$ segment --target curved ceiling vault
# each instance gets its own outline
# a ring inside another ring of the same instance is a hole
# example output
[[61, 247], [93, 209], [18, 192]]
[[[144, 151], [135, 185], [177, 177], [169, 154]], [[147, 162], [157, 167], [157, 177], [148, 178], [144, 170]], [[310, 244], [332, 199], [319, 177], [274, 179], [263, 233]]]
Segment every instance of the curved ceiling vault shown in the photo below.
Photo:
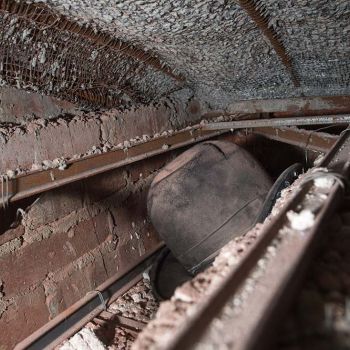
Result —
[[234, 101], [247, 99], [349, 94], [350, 36], [350, 2], [343, 0], [296, 0], [292, 1], [272, 0], [202, 1], [196, 0], [154, 1], [132, 0], [124, 1], [64, 0], [30, 1], [0, 0], [0, 34], [2, 44], [0, 50], [0, 83], [38, 92], [94, 107], [121, 107], [153, 101], [187, 86], [204, 99], [218, 99]]

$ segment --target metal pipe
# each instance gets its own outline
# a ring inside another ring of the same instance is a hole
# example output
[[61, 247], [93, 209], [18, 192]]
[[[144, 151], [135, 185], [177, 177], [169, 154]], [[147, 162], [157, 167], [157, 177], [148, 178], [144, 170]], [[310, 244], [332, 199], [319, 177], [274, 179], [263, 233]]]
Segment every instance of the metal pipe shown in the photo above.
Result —
[[324, 153], [329, 151], [330, 148], [334, 145], [338, 138], [338, 135], [333, 135], [313, 130], [308, 130], [293, 128], [279, 128], [264, 127], [260, 128], [254, 128], [252, 133], [263, 136], [269, 139], [297, 146], [307, 150], [310, 150]]
[[[202, 130], [231, 130], [248, 128], [269, 127], [280, 127], [295, 126], [308, 125], [337, 124], [350, 124], [350, 114], [345, 115], [337, 115], [315, 116], [309, 117], [287, 118], [258, 119], [250, 120], [244, 120], [225, 122], [220, 122], [204, 124], [202, 126]], [[232, 115], [227, 117], [233, 117]]]
[[[105, 305], [109, 305], [118, 297], [124, 293], [134, 285], [142, 278], [142, 274], [153, 262], [157, 252], [165, 245], [162, 242], [151, 251], [140, 258], [138, 264], [128, 271], [123, 274], [117, 274], [107, 280], [94, 291], [88, 294], [49, 322], [22, 341], [16, 345], [15, 350], [46, 349], [52, 349], [66, 339], [72, 335], [104, 310]], [[101, 304], [101, 295], [106, 302]]]
[[227, 108], [229, 114], [238, 113], [250, 114], [263, 113], [274, 113], [278, 117], [288, 117], [307, 116], [320, 115], [343, 114], [350, 113], [350, 96], [342, 95], [338, 95], [336, 96], [324, 96], [302, 97], [298, 97], [279, 99], [264, 99], [232, 101]]

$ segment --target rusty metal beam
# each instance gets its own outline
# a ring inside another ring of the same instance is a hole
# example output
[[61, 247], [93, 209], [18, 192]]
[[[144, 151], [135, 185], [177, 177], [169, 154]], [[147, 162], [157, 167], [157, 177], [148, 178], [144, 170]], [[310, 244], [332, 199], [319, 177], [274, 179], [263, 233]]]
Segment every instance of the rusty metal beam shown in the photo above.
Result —
[[342, 124], [350, 124], [350, 117], [349, 113], [344, 115], [337, 115], [317, 116], [307, 117], [285, 118], [258, 119], [246, 120], [233, 121], [225, 122], [214, 122], [201, 125], [203, 130], [230, 130], [251, 128], [270, 127], [284, 127], [293, 126], [312, 125], [335, 124], [333, 125]]
[[319, 115], [331, 114], [350, 113], [350, 96], [343, 96], [328, 96], [304, 97], [281, 99], [244, 100], [231, 103], [227, 109], [231, 113], [249, 113], [253, 114], [262, 113], [273, 113], [278, 117], [298, 116]]
[[304, 149], [327, 153], [338, 139], [338, 136], [325, 133], [308, 130], [293, 128], [282, 128], [263, 127], [259, 128], [254, 128], [252, 133], [260, 135], [270, 139], [300, 147]]
[[205, 131], [195, 127], [195, 128], [180, 131], [169, 136], [164, 136], [142, 143], [133, 146], [127, 149], [120, 149], [97, 155], [86, 157], [79, 160], [68, 162], [68, 166], [66, 170], [52, 169], [32, 172], [10, 179], [2, 178], [2, 184], [0, 179], [0, 205], [4, 205], [9, 202], [13, 202], [25, 198], [86, 178], [114, 169], [160, 154], [223, 134], [219, 132]]
[[291, 59], [287, 53], [282, 40], [279, 39], [277, 34], [271, 26], [269, 26], [269, 20], [267, 15], [262, 13], [260, 8], [257, 8], [256, 4], [251, 0], [236, 0], [239, 4], [247, 13], [268, 40], [285, 67], [295, 87], [299, 87], [300, 83], [299, 78], [292, 64]]
[[[296, 189], [293, 196], [265, 226], [256, 241], [238, 263], [233, 265], [230, 272], [196, 308], [188, 317], [186, 322], [175, 330], [173, 336], [162, 349], [172, 350], [179, 349], [185, 350], [189, 349], [216, 348], [216, 342], [224, 343], [229, 348], [240, 350], [264, 349], [268, 344], [268, 336], [271, 330], [275, 328], [283, 314], [286, 310], [310, 261], [326, 223], [339, 205], [344, 197], [341, 181], [335, 181], [321, 191], [323, 195], [318, 196], [318, 204], [308, 209], [314, 214], [314, 221], [303, 228], [293, 227], [287, 213], [291, 212], [298, 213], [303, 209], [308, 207], [311, 198], [321, 190], [315, 188], [314, 179], [317, 173], [312, 173], [309, 178]], [[335, 178], [349, 177], [350, 159], [350, 131], [346, 131], [325, 157], [321, 165], [331, 171]], [[234, 312], [234, 298], [246, 285], [248, 279], [258, 278], [258, 284], [246, 298], [244, 305], [240, 304], [239, 308]], [[263, 266], [260, 277], [252, 277], [258, 266]], [[273, 247], [276, 253], [268, 260], [267, 255]], [[214, 333], [210, 333], [213, 325], [219, 325]], [[324, 176], [325, 172], [318, 174]], [[223, 317], [219, 318], [221, 311]], [[277, 250], [275, 244], [279, 245]]]

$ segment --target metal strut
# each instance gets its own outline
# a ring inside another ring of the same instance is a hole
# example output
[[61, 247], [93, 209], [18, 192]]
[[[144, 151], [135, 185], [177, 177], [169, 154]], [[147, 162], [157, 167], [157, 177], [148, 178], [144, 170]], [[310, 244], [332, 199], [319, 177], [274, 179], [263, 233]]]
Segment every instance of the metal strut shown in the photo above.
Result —
[[350, 114], [344, 115], [335, 115], [317, 116], [307, 117], [285, 118], [260, 119], [223, 122], [210, 123], [201, 125], [203, 130], [223, 130], [252, 128], [267, 127], [281, 127], [292, 126], [311, 125], [334, 124], [350, 124]]

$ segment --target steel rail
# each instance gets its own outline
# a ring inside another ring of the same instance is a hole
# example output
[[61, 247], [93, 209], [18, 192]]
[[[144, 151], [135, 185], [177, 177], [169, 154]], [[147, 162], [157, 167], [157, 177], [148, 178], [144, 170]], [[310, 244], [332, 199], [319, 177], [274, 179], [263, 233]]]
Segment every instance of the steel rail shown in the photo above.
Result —
[[[255, 303], [249, 302], [245, 312], [233, 319], [225, 314], [223, 321], [219, 321], [221, 329], [226, 329], [226, 340], [231, 348], [242, 350], [262, 349], [267, 335], [288, 306], [291, 298], [301, 280], [301, 274], [307, 267], [321, 233], [321, 229], [340, 203], [344, 194], [340, 184], [336, 180], [317, 214], [313, 226], [296, 235], [299, 239], [288, 241], [287, 248], [296, 250], [279, 262], [279, 266], [273, 265], [281, 271], [272, 275], [276, 277], [271, 284], [271, 288], [265, 288], [270, 284], [262, 283], [266, 286], [255, 295]], [[204, 301], [200, 303], [185, 323], [176, 329], [172, 338], [164, 348], [168, 350], [202, 348], [216, 348], [211, 339], [206, 338], [210, 331], [210, 327], [224, 308], [238, 292], [266, 252], [283, 228], [288, 227], [287, 213], [291, 210], [296, 212], [300, 211], [300, 206], [310, 193], [313, 188], [313, 182], [309, 181], [299, 187], [297, 191], [281, 210], [266, 226], [256, 242], [238, 264], [234, 266], [229, 274]], [[350, 132], [346, 131], [325, 157], [321, 165], [342, 176], [348, 176], [350, 164], [349, 160], [350, 148]], [[265, 271], [266, 276], [269, 271]], [[218, 336], [219, 340], [224, 341]]]
[[119, 149], [104, 153], [87, 157], [67, 163], [68, 167], [62, 171], [58, 169], [52, 169], [30, 172], [11, 179], [3, 179], [4, 183], [0, 189], [0, 205], [4, 205], [9, 202], [13, 202], [80, 180], [145, 159], [202, 141], [223, 134], [223, 132], [204, 131], [197, 127], [180, 131], [169, 136], [165, 136], [153, 139], [149, 141], [138, 144], [126, 149]]
[[285, 128], [259, 127], [253, 129], [252, 132], [259, 135], [263, 136], [266, 138], [289, 144], [293, 145], [309, 150], [327, 153], [336, 142], [338, 138], [338, 135], [333, 135], [312, 130], [307, 130], [287, 127]]
[[342, 114], [350, 113], [350, 95], [339, 95], [337, 96], [325, 96], [303, 97], [298, 97], [279, 99], [271, 99], [243, 100], [231, 102], [227, 109], [231, 113], [247, 113], [251, 114], [262, 113], [272, 113], [277, 117], [289, 117], [319, 115]]
[[147, 323], [130, 318], [121, 316], [107, 311], [102, 311], [98, 316], [94, 318], [94, 321], [98, 323], [105, 324], [111, 321], [115, 321], [121, 326], [125, 328], [128, 328], [132, 330], [139, 331], [143, 329], [147, 324]]
[[[122, 274], [117, 274], [110, 278], [97, 288], [74, 304], [28, 337], [17, 344], [14, 350], [37, 350], [52, 349], [81, 329], [84, 325], [105, 310], [106, 306], [110, 305], [114, 301], [142, 279], [142, 273], [153, 263], [158, 251], [165, 245], [161, 242], [158, 246], [140, 258], [137, 265], [129, 270]], [[103, 297], [103, 303], [100, 297]]]
[[297, 126], [308, 125], [337, 124], [350, 124], [350, 114], [345, 114], [343, 115], [332, 115], [316, 116], [306, 117], [284, 118], [259, 119], [249, 120], [244, 120], [224, 122], [217, 122], [202, 124], [202, 130], [231, 130], [249, 128], [272, 127], [280, 127]]

